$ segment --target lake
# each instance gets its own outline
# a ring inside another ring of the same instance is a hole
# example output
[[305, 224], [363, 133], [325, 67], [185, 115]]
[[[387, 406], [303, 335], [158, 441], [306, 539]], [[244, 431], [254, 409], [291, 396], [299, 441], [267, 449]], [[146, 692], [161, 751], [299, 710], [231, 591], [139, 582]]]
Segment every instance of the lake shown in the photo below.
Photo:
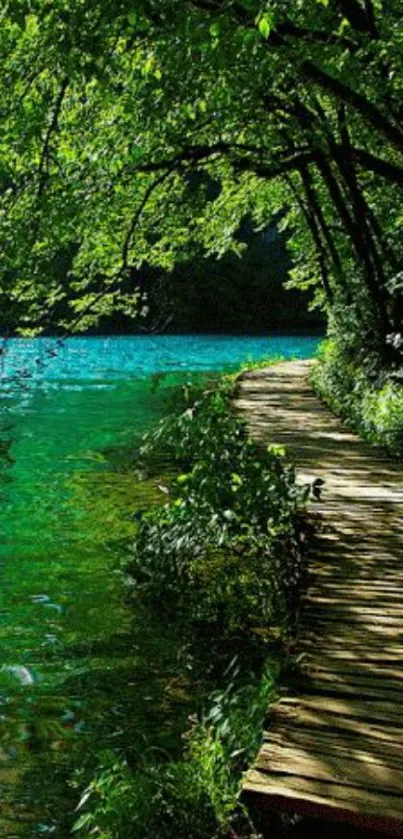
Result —
[[141, 486], [132, 471], [138, 438], [167, 411], [167, 395], [175, 384], [190, 374], [235, 369], [243, 362], [268, 358], [311, 357], [317, 348], [318, 339], [298, 336], [252, 337], [194, 336], [76, 337], [60, 345], [55, 339], [4, 340], [1, 358], [0, 486], [1, 498], [0, 597], [1, 666], [0, 673], [0, 782], [2, 790], [1, 835], [9, 837], [43, 835], [68, 837], [81, 780], [80, 770], [95, 764], [98, 751], [119, 748], [131, 743], [137, 749], [156, 747], [175, 751], [178, 732], [191, 709], [191, 698], [176, 695], [166, 674], [174, 674], [179, 667], [177, 638], [167, 636], [156, 615], [150, 628], [149, 616], [134, 614], [121, 572], [134, 526], [133, 511], [155, 492], [155, 487]]

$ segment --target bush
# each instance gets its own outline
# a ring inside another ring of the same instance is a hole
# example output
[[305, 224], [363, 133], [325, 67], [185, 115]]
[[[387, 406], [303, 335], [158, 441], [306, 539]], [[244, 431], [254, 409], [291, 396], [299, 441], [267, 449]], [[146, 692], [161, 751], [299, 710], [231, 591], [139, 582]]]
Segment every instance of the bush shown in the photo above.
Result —
[[220, 623], [221, 632], [248, 631], [251, 627], [264, 626], [273, 621], [286, 626], [289, 620], [299, 579], [299, 547], [295, 521], [295, 511], [298, 498], [292, 470], [278, 453], [269, 449], [262, 451], [248, 438], [244, 426], [230, 411], [226, 390], [213, 390], [202, 394], [175, 418], [166, 420], [146, 442], [142, 451], [143, 458], [155, 464], [162, 454], [183, 471], [171, 485], [171, 500], [162, 507], [152, 509], [141, 517], [133, 547], [129, 571], [135, 590], [144, 598], [152, 599], [177, 620], [179, 612], [186, 620]]
[[153, 760], [147, 753], [140, 767], [131, 768], [128, 763], [111, 752], [103, 755], [98, 773], [85, 790], [77, 807], [79, 815], [73, 830], [78, 836], [95, 835], [101, 839], [200, 839], [226, 839], [230, 834], [230, 828], [236, 824], [237, 834], [253, 839], [254, 831], [245, 809], [239, 802], [241, 774], [246, 762], [252, 758], [258, 746], [268, 702], [273, 693], [273, 680], [267, 669], [259, 679], [254, 678], [243, 684], [239, 684], [240, 670], [233, 661], [228, 671], [228, 683], [224, 690], [214, 692], [210, 698], [207, 711], [201, 720], [195, 720], [185, 739], [184, 757], [182, 761]]
[[403, 455], [403, 392], [402, 371], [398, 369], [387, 369], [379, 365], [376, 357], [369, 352], [366, 359], [357, 364], [338, 341], [328, 340], [322, 347], [321, 354], [312, 374], [312, 383], [317, 393], [338, 414], [355, 428], [357, 432], [370, 442], [385, 447], [392, 455], [399, 456]]
[[79, 836], [95, 835], [103, 839], [223, 839], [231, 835], [252, 837], [255, 833], [239, 800], [242, 773], [256, 752], [280, 660], [278, 649], [276, 663], [268, 660], [268, 642], [290, 632], [300, 576], [300, 547], [296, 512], [301, 498], [295, 485], [294, 474], [278, 448], [262, 450], [249, 439], [243, 424], [232, 414], [230, 402], [231, 385], [227, 381], [203, 391], [194, 386], [184, 386], [174, 414], [165, 420], [145, 439], [141, 451], [141, 474], [149, 476], [164, 473], [164, 483], [169, 495], [167, 503], [135, 514], [137, 527], [127, 566], [135, 602], [154, 616], [157, 608], [176, 630], [180, 626], [187, 645], [207, 650], [210, 685], [204, 691], [204, 711], [191, 718], [189, 730], [184, 734], [182, 760], [151, 748], [132, 766], [120, 755], [104, 755], [100, 768], [81, 798], [75, 830]]
[[134, 772], [125, 761], [111, 753], [103, 756], [99, 771], [84, 793], [78, 805], [79, 815], [73, 830], [79, 836], [95, 835], [101, 839], [174, 839], [205, 839], [214, 835], [216, 823], [213, 807], [201, 785], [195, 783], [195, 773], [191, 764], [184, 762], [159, 764], [150, 761]]

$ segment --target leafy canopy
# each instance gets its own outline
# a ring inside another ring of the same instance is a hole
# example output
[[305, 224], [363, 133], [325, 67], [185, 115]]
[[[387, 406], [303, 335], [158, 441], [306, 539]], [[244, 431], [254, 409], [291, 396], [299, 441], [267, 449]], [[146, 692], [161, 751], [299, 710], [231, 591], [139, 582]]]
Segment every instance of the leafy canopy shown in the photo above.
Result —
[[0, 106], [3, 122], [0, 146], [0, 240], [2, 245], [1, 292], [8, 325], [30, 329], [52, 324], [68, 330], [82, 329], [113, 308], [135, 313], [145, 303], [133, 285], [133, 268], [147, 263], [167, 270], [186, 257], [235, 250], [234, 233], [246, 213], [260, 226], [284, 209], [283, 226], [289, 226], [295, 261], [293, 281], [304, 287], [314, 285], [317, 301], [353, 335], [373, 335], [383, 349], [399, 331], [403, 283], [394, 281], [401, 264], [403, 156], [401, 51], [403, 45], [400, 0], [139, 0], [135, 5], [126, 0], [10, 0], [4, 11], [0, 33]]

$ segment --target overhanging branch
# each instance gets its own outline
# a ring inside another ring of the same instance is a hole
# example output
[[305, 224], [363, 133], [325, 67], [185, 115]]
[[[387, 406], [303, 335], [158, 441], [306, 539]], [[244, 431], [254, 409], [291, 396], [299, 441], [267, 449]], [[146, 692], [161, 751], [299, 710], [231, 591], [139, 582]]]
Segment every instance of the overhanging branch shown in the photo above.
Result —
[[380, 132], [401, 151], [403, 148], [403, 134], [401, 130], [388, 121], [379, 109], [362, 94], [354, 90], [344, 83], [323, 71], [311, 61], [306, 61], [301, 64], [303, 72], [325, 90], [351, 106], [363, 116]]
[[104, 286], [100, 291], [76, 317], [63, 337], [64, 338], [68, 337], [73, 332], [83, 319], [93, 311], [94, 307], [104, 299], [106, 295], [112, 292], [116, 292], [125, 276], [128, 268], [128, 256], [133, 236], [148, 202], [154, 192], [169, 176], [173, 170], [173, 166], [149, 184], [139, 205], [130, 223], [123, 243], [121, 264], [118, 270], [111, 276], [104, 278]]
[[[390, 183], [403, 185], [403, 167], [396, 165], [376, 156], [369, 152], [360, 148], [352, 147], [351, 152], [354, 159], [358, 163], [364, 168], [376, 174], [389, 181]], [[345, 153], [344, 147], [340, 147], [340, 153]]]
[[39, 181], [37, 194], [38, 198], [41, 196], [45, 188], [47, 177], [47, 168], [49, 159], [50, 147], [52, 136], [57, 130], [60, 113], [69, 82], [68, 77], [64, 77], [61, 83], [59, 91], [55, 103], [50, 123], [46, 133], [40, 158], [38, 169], [38, 173]]

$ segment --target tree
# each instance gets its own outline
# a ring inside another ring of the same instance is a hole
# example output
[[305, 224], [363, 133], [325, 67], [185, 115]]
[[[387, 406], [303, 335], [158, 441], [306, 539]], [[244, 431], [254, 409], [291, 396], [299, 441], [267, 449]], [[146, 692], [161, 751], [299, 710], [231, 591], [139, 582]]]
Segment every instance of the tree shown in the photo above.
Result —
[[[371, 335], [384, 355], [402, 319], [401, 286], [395, 279], [402, 264], [403, 90], [400, 68], [403, 37], [399, 0], [267, 0], [139, 0], [135, 5], [127, 0], [10, 0], [0, 35], [1, 64], [0, 93], [3, 133], [0, 151], [2, 274], [2, 298], [11, 323], [38, 327], [51, 320], [60, 300], [67, 298], [71, 314], [58, 327], [82, 329], [113, 307], [126, 311], [138, 310], [139, 299], [134, 288], [127, 291], [130, 269], [146, 263], [166, 269], [199, 252], [219, 255], [238, 247], [235, 232], [247, 213], [261, 227], [286, 208], [282, 226], [290, 229], [295, 262], [293, 281], [304, 287], [314, 285], [318, 301], [355, 339]], [[212, 181], [219, 185], [213, 201], [208, 187]]]

